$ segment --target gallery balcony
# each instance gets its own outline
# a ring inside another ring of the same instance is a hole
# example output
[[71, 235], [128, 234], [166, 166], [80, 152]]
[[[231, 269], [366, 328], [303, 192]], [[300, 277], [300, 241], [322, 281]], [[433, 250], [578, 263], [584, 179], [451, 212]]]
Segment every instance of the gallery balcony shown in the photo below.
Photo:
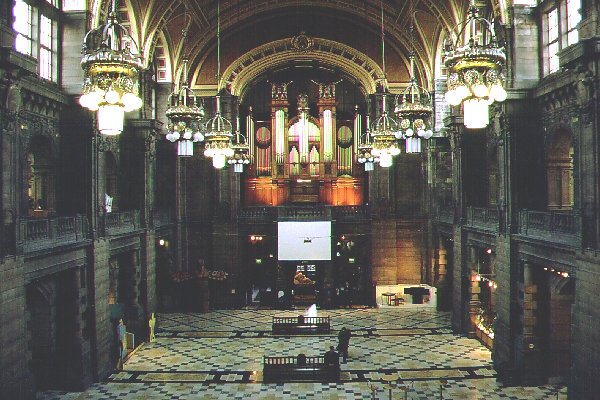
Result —
[[579, 218], [575, 212], [571, 211], [543, 211], [519, 210], [519, 235], [529, 238], [541, 240], [571, 246], [577, 246], [581, 241]]
[[499, 230], [500, 214], [497, 208], [477, 207], [469, 206], [471, 207], [467, 207], [467, 211], [466, 226], [478, 230], [493, 232], [498, 232]]
[[83, 215], [76, 215], [74, 216], [60, 217], [37, 219], [39, 218], [21, 220], [19, 224], [18, 241], [17, 245], [23, 248], [23, 252], [26, 254], [44, 250], [67, 246], [85, 242], [89, 239], [88, 219]]
[[116, 236], [130, 234], [138, 232], [143, 228], [141, 223], [140, 210], [132, 210], [130, 211], [112, 212], [104, 215], [102, 221], [104, 229], [104, 234], [107, 236]]

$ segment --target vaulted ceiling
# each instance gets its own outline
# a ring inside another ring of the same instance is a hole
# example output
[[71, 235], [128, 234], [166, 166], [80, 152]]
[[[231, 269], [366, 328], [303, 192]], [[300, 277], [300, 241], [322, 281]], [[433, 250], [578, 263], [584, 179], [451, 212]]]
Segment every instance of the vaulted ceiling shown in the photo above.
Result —
[[[428, 82], [432, 82], [441, 39], [446, 32], [450, 32], [465, 17], [469, 0], [220, 0], [221, 56], [221, 72], [245, 54], [268, 43], [292, 37], [304, 31], [307, 36], [333, 41], [355, 49], [382, 66], [381, 47], [381, 17], [383, 8], [385, 40], [385, 56], [389, 81], [407, 81], [408, 55], [414, 45], [418, 75]], [[133, 37], [138, 41], [146, 59], [150, 60], [157, 44], [165, 48], [175, 81], [179, 75], [183, 53], [188, 54], [195, 85], [216, 85], [217, 0], [117, 0], [122, 15], [128, 20]], [[92, 24], [98, 24], [111, 0], [91, 0]], [[506, 0], [491, 0], [488, 5], [497, 19], [503, 20]], [[188, 24], [188, 39], [184, 48], [182, 44], [182, 29]], [[414, 36], [409, 30], [414, 20]], [[488, 0], [477, 0], [484, 5]]]

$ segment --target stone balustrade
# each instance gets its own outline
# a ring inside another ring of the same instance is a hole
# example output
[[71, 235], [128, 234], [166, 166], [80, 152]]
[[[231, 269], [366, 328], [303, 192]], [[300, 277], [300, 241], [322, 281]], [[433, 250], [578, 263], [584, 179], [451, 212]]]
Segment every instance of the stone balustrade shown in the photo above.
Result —
[[486, 230], [495, 232], [499, 232], [499, 220], [500, 215], [499, 211], [495, 208], [477, 207], [467, 207], [467, 212], [466, 225], [473, 228]]
[[85, 241], [89, 239], [88, 219], [83, 215], [77, 215], [75, 216], [38, 219], [25, 219], [20, 221], [19, 228], [19, 244], [22, 246], [25, 253], [42, 250], [50, 248], [72, 244]]
[[104, 215], [104, 225], [105, 235], [110, 236], [127, 234], [136, 232], [142, 228], [140, 214], [139, 210], [131, 210], [133, 211], [112, 212]]
[[543, 211], [519, 210], [519, 234], [524, 236], [551, 241], [563, 244], [572, 245], [577, 245], [580, 241], [580, 230], [577, 215], [571, 211]]

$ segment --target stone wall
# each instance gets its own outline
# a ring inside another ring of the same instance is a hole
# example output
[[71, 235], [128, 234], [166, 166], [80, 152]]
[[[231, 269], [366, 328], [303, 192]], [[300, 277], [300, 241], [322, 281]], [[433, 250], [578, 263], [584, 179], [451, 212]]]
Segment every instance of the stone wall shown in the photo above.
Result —
[[576, 399], [596, 399], [600, 390], [600, 338], [600, 320], [597, 314], [600, 309], [600, 256], [597, 252], [586, 251], [579, 257], [576, 281], [574, 310], [572, 318], [572, 346], [572, 358], [571, 381], [569, 387], [569, 398]]
[[25, 308], [26, 304], [24, 274], [24, 263], [22, 258], [8, 258], [0, 262], [0, 313], [0, 340], [2, 350], [0, 354], [0, 384], [3, 398], [12, 399], [25, 399], [34, 398], [34, 388], [31, 382], [28, 367], [28, 353]]

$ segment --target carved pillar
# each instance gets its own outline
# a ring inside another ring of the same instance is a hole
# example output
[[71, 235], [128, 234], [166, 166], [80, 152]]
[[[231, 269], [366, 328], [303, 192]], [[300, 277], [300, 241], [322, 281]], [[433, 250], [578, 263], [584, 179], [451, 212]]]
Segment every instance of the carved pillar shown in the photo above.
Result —
[[272, 159], [272, 177], [289, 177], [288, 146], [288, 136], [287, 132], [288, 118], [288, 106], [287, 87], [289, 83], [272, 83], [271, 113]]
[[447, 254], [446, 243], [443, 238], [439, 237], [438, 240], [437, 271], [437, 278], [435, 284], [438, 286], [445, 285], [447, 270]]
[[537, 385], [543, 383], [542, 375], [544, 370], [542, 358], [539, 347], [540, 343], [536, 332], [537, 324], [538, 294], [538, 287], [534, 279], [533, 265], [528, 262], [522, 262], [522, 268], [523, 278], [519, 285], [519, 303], [521, 310], [521, 321], [522, 331], [520, 336], [517, 336], [516, 351], [516, 363], [515, 367], [522, 384], [527, 385]]
[[454, 223], [462, 225], [466, 217], [465, 202], [463, 186], [463, 174], [462, 170], [463, 166], [463, 121], [462, 117], [454, 116], [449, 116], [444, 121], [450, 141], [452, 153], [452, 178], [453, 186], [452, 190], [454, 207]]
[[514, 169], [514, 164], [512, 160], [511, 141], [511, 128], [505, 111], [498, 112], [496, 108], [497, 113], [494, 118], [493, 128], [497, 137], [498, 171], [498, 183], [497, 206], [499, 211], [500, 225], [499, 229], [501, 233], [508, 234], [518, 227], [515, 226], [516, 222], [516, 212], [513, 206], [512, 174]]
[[481, 291], [480, 284], [477, 273], [480, 261], [477, 248], [473, 246], [468, 246], [468, 269], [467, 267], [468, 274], [469, 288], [468, 292], [469, 296], [468, 303], [468, 310], [469, 318], [468, 333], [470, 337], [474, 337], [475, 333], [476, 318], [480, 308], [480, 295]]

